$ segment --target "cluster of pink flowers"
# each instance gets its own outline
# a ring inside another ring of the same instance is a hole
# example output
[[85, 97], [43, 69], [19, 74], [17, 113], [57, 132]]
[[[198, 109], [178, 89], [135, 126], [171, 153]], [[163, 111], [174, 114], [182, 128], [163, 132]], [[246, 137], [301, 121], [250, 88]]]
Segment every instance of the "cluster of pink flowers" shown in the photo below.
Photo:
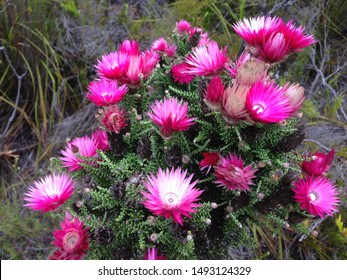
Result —
[[303, 178], [298, 179], [294, 184], [294, 188], [295, 198], [302, 208], [315, 216], [324, 217], [326, 214], [332, 216], [333, 213], [338, 211], [336, 206], [340, 203], [337, 190], [332, 181], [325, 176], [330, 169], [334, 156], [334, 150], [333, 150], [327, 154], [317, 152], [305, 158], [301, 165], [302, 170], [304, 174]]

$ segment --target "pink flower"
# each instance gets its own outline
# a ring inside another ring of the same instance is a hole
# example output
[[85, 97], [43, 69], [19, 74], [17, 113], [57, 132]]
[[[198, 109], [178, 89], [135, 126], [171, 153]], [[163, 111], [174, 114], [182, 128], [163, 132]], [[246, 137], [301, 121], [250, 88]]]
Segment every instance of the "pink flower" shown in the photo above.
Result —
[[229, 59], [226, 52], [226, 47], [224, 50], [220, 50], [217, 43], [214, 41], [210, 41], [207, 45], [203, 45], [195, 48], [192, 50], [192, 54], [185, 60], [188, 65], [189, 63], [189, 68], [188, 73], [192, 75], [201, 76], [218, 75], [224, 68], [226, 63]]
[[237, 83], [235, 83], [231, 86], [233, 87], [229, 86], [228, 87], [224, 92], [222, 105], [225, 115], [229, 118], [234, 121], [243, 120], [249, 120], [250, 118], [248, 113], [245, 107], [246, 98], [248, 93], [250, 89], [250, 86], [245, 85], [241, 85]]
[[154, 112], [148, 112], [148, 115], [151, 120], [160, 127], [162, 127], [160, 131], [163, 137], [168, 138], [174, 133], [172, 132], [188, 130], [195, 122], [195, 118], [188, 118], [188, 111], [189, 107], [187, 102], [178, 101], [176, 98], [169, 98], [171, 99], [164, 98], [164, 100], [160, 102], [157, 99], [154, 104], [151, 105], [151, 110]]
[[122, 42], [122, 43], [118, 48], [119, 52], [125, 53], [129, 55], [130, 56], [136, 56], [140, 55], [140, 49], [137, 41], [133, 40], [126, 40]]
[[151, 49], [152, 50], [160, 52], [158, 53], [163, 53], [167, 55], [168, 57], [172, 57], [175, 56], [175, 51], [176, 53], [177, 46], [173, 45], [171, 45], [162, 37], [153, 42]]
[[126, 116], [125, 118], [126, 112], [122, 109], [120, 109], [117, 105], [113, 105], [106, 108], [101, 109], [97, 112], [101, 115], [98, 115], [99, 120], [101, 121], [105, 128], [114, 133], [119, 134], [121, 130], [127, 126], [127, 122]]
[[265, 123], [274, 123], [282, 121], [292, 116], [293, 112], [293, 108], [290, 104], [289, 98], [285, 95], [286, 91], [286, 88], [282, 88], [273, 84], [275, 83], [265, 83], [260, 81], [253, 84], [246, 98], [245, 106], [252, 118], [257, 121]]
[[182, 172], [180, 168], [163, 171], [160, 167], [156, 176], [152, 174], [146, 178], [149, 180], [143, 184], [147, 190], [142, 193], [146, 199], [143, 203], [144, 206], [156, 215], [163, 216], [168, 220], [171, 216], [176, 224], [177, 223], [183, 225], [182, 215], [191, 218], [190, 213], [195, 213], [196, 209], [195, 208], [200, 206], [196, 202], [203, 191], [193, 187], [199, 182], [197, 181], [191, 182], [193, 174], [186, 178], [187, 171]]
[[287, 89], [286, 90], [285, 94], [289, 99], [289, 103], [292, 108], [292, 110], [291, 114], [293, 115], [297, 114], [299, 110], [300, 110], [305, 99], [304, 90], [305, 89], [297, 84], [293, 84], [291, 85], [287, 84], [283, 87]]
[[27, 203], [23, 205], [35, 210], [40, 210], [46, 212], [54, 210], [67, 201], [71, 196], [73, 192], [75, 186], [75, 182], [65, 174], [54, 174], [45, 176], [41, 181], [35, 181], [34, 186], [30, 186], [28, 192], [24, 194], [27, 196], [23, 199], [27, 201]]
[[256, 18], [246, 19], [237, 22], [233, 27], [236, 33], [251, 47], [250, 50], [255, 56], [259, 55], [263, 59], [269, 62], [275, 63], [284, 59], [293, 52], [299, 52], [304, 48], [316, 42], [313, 35], [304, 35], [304, 28], [300, 26], [296, 27], [291, 20], [286, 25], [280, 18], [274, 17], [260, 17]]
[[182, 64], [177, 64], [172, 66], [171, 71], [172, 76], [175, 82], [177, 82], [180, 84], [189, 84], [195, 77], [195, 76], [188, 73], [189, 67], [190, 66], [186, 63], [180, 63]]
[[223, 95], [225, 88], [223, 82], [219, 76], [214, 76], [207, 87], [205, 95], [205, 98], [208, 102], [213, 103], [221, 103], [222, 99], [223, 99]]
[[88, 137], [89, 136], [85, 136], [76, 138], [71, 141], [66, 145], [65, 150], [61, 150], [60, 152], [62, 156], [58, 158], [61, 160], [63, 167], [68, 168], [69, 171], [76, 171], [82, 169], [81, 163], [85, 163], [90, 164], [80, 157], [96, 158], [97, 156], [96, 149], [97, 151], [97, 144], [95, 140]]
[[228, 157], [221, 157], [221, 161], [215, 168], [215, 175], [217, 179], [214, 183], [220, 184], [217, 186], [223, 186], [227, 188], [227, 190], [236, 190], [245, 191], [250, 190], [250, 185], [253, 185], [252, 179], [256, 177], [254, 174], [258, 169], [252, 169], [251, 165], [245, 167], [242, 159], [235, 154], [230, 153]]
[[84, 223], [80, 221], [76, 216], [70, 219], [66, 217], [64, 221], [61, 224], [61, 230], [55, 230], [53, 234], [55, 238], [53, 244], [57, 246], [57, 251], [49, 259], [72, 260], [80, 260], [86, 253], [89, 248], [89, 239], [88, 228], [84, 227]]
[[246, 62], [250, 60], [251, 56], [250, 53], [246, 52], [242, 52], [242, 54], [236, 60], [235, 66], [228, 65], [227, 64], [225, 68], [229, 71], [229, 73], [232, 78], [236, 78], [236, 76], [241, 65], [245, 64]]
[[109, 140], [108, 141], [108, 136], [107, 132], [102, 130], [99, 127], [97, 130], [92, 133], [92, 139], [94, 139], [97, 145], [97, 149], [99, 150], [106, 151], [110, 149]]
[[182, 34], [189, 33], [192, 27], [191, 26], [189, 22], [185, 20], [181, 19], [183, 20], [180, 20], [180, 21], [176, 23], [176, 27], [177, 33]]
[[144, 260], [165, 260], [167, 259], [166, 256], [162, 255], [158, 255], [157, 250], [156, 248], [148, 248], [147, 252], [145, 252], [144, 256]]
[[205, 170], [203, 169], [208, 168], [207, 173], [209, 172], [212, 166], [214, 167], [218, 165], [221, 159], [221, 157], [219, 153], [215, 152], [202, 152], [204, 158], [199, 164], [200, 170]]
[[311, 214], [315, 216], [319, 216], [323, 218], [325, 214], [332, 216], [333, 213], [338, 211], [336, 207], [340, 201], [338, 195], [336, 188], [330, 180], [322, 176], [316, 177], [311, 176], [307, 176], [306, 178], [300, 179], [293, 183], [294, 187], [293, 191], [295, 193], [294, 197], [299, 204], [301, 208], [307, 211]]
[[130, 62], [128, 70], [124, 77], [120, 80], [125, 83], [129, 86], [136, 87], [141, 83], [139, 82], [146, 80], [152, 73], [155, 67], [159, 60], [159, 55], [154, 51], [146, 51], [138, 55], [134, 55], [130, 56]]
[[128, 90], [127, 86], [125, 85], [118, 86], [117, 81], [103, 79], [100, 81], [94, 81], [89, 84], [88, 89], [90, 93], [87, 96], [88, 99], [98, 106], [106, 106], [110, 105], [115, 104], [121, 101], [127, 92]]
[[312, 155], [310, 155], [302, 162], [301, 167], [303, 171], [304, 172], [309, 175], [318, 176], [329, 171], [330, 168], [334, 158], [334, 154], [335, 152], [333, 148], [328, 154], [320, 153], [321, 152], [316, 152]]
[[118, 79], [122, 77], [128, 70], [130, 62], [130, 58], [128, 54], [120, 52], [112, 52], [103, 56], [102, 55], [101, 62], [99, 59], [97, 65], [95, 66], [97, 70], [100, 77], [108, 79]]

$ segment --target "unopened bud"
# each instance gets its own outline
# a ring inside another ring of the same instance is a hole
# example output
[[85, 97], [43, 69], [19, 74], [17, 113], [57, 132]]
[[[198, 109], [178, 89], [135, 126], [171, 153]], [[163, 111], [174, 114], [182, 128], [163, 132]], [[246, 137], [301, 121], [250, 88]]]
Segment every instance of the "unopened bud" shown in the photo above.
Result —
[[237, 191], [234, 192], [234, 194], [237, 198], [238, 197], [241, 195], [241, 192], [237, 190]]
[[226, 209], [227, 212], [230, 213], [234, 210], [232, 206], [227, 206]]
[[212, 223], [211, 218], [210, 220], [209, 218], [205, 220], [205, 222], [208, 226], [209, 225]]
[[312, 232], [312, 236], [317, 237], [319, 235], [318, 231], [315, 230]]
[[81, 208], [83, 206], [83, 202], [81, 201], [77, 201], [75, 205], [76, 205], [77, 208]]
[[156, 233], [152, 233], [150, 237], [150, 239], [153, 243], [154, 242], [157, 240], [158, 236]]
[[257, 199], [262, 200], [263, 199], [265, 195], [263, 193], [259, 193], [256, 195]]
[[189, 156], [187, 155], [183, 155], [182, 158], [182, 163], [184, 164], [188, 164], [190, 161], [191, 160]]
[[188, 236], [187, 234], [187, 241], [189, 241], [193, 239], [193, 236], [189, 234]]
[[283, 120], [279, 122], [279, 125], [282, 127], [284, 127], [288, 124], [286, 120]]
[[167, 90], [164, 91], [165, 94], [169, 94], [169, 91]]
[[128, 131], [126, 134], [125, 132], [125, 137], [129, 138], [131, 135]]
[[216, 209], [218, 206], [218, 204], [214, 202], [211, 203], [211, 208], [214, 209]]
[[149, 216], [148, 215], [147, 220], [152, 226], [154, 224], [156, 219], [155, 218], [154, 216]]
[[141, 115], [137, 115], [136, 118], [137, 121], [141, 121], [142, 120], [142, 116]]
[[260, 168], [264, 168], [266, 166], [266, 162], [262, 161], [260, 161], [259, 163], [258, 161], [257, 167]]
[[84, 188], [84, 193], [88, 194], [89, 192], [90, 194], [90, 188]]

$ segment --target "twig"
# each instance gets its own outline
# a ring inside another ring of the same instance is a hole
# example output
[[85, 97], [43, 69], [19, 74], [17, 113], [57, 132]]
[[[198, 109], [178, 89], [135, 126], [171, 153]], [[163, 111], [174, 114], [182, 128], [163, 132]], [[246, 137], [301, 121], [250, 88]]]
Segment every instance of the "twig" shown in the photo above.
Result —
[[5, 136], [9, 128], [15, 117], [17, 110], [21, 88], [22, 82], [23, 77], [27, 74], [27, 69], [28, 68], [24, 67], [25, 69], [24, 73], [20, 74], [18, 74], [9, 57], [6, 50], [5, 46], [0, 46], [0, 51], [3, 51], [7, 62], [9, 63], [10, 67], [17, 78], [18, 83], [16, 99], [14, 108], [12, 113], [9, 119], [5, 128], [1, 134], [0, 137], [1, 138]]
[[320, 146], [324, 149], [330, 152], [331, 150], [331, 149], [325, 146], [319, 142], [315, 140], [311, 139], [304, 139], [303, 142], [311, 142], [316, 144]]

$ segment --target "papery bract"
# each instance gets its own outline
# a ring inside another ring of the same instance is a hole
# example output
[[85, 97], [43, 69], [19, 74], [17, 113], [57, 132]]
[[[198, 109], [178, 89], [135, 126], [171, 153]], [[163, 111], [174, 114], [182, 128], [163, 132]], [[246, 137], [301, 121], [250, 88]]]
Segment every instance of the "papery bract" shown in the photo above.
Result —
[[110, 149], [110, 146], [107, 132], [98, 128], [97, 130], [92, 133], [92, 139], [94, 139], [97, 145], [97, 149], [99, 150], [106, 151]]
[[119, 134], [123, 128], [125, 128], [127, 125], [126, 112], [117, 105], [111, 105], [113, 106], [106, 107], [102, 109], [99, 109], [98, 114], [99, 112], [98, 118], [107, 130], [114, 133]]
[[203, 169], [208, 168], [207, 173], [210, 171], [211, 167], [214, 167], [218, 165], [221, 159], [221, 155], [217, 152], [202, 152], [204, 158], [203, 159], [199, 164], [200, 170], [205, 170]]
[[190, 66], [186, 63], [180, 63], [182, 64], [177, 64], [172, 66], [171, 69], [171, 74], [175, 82], [177, 82], [180, 84], [189, 84], [195, 77], [195, 76], [188, 73], [189, 67]]

